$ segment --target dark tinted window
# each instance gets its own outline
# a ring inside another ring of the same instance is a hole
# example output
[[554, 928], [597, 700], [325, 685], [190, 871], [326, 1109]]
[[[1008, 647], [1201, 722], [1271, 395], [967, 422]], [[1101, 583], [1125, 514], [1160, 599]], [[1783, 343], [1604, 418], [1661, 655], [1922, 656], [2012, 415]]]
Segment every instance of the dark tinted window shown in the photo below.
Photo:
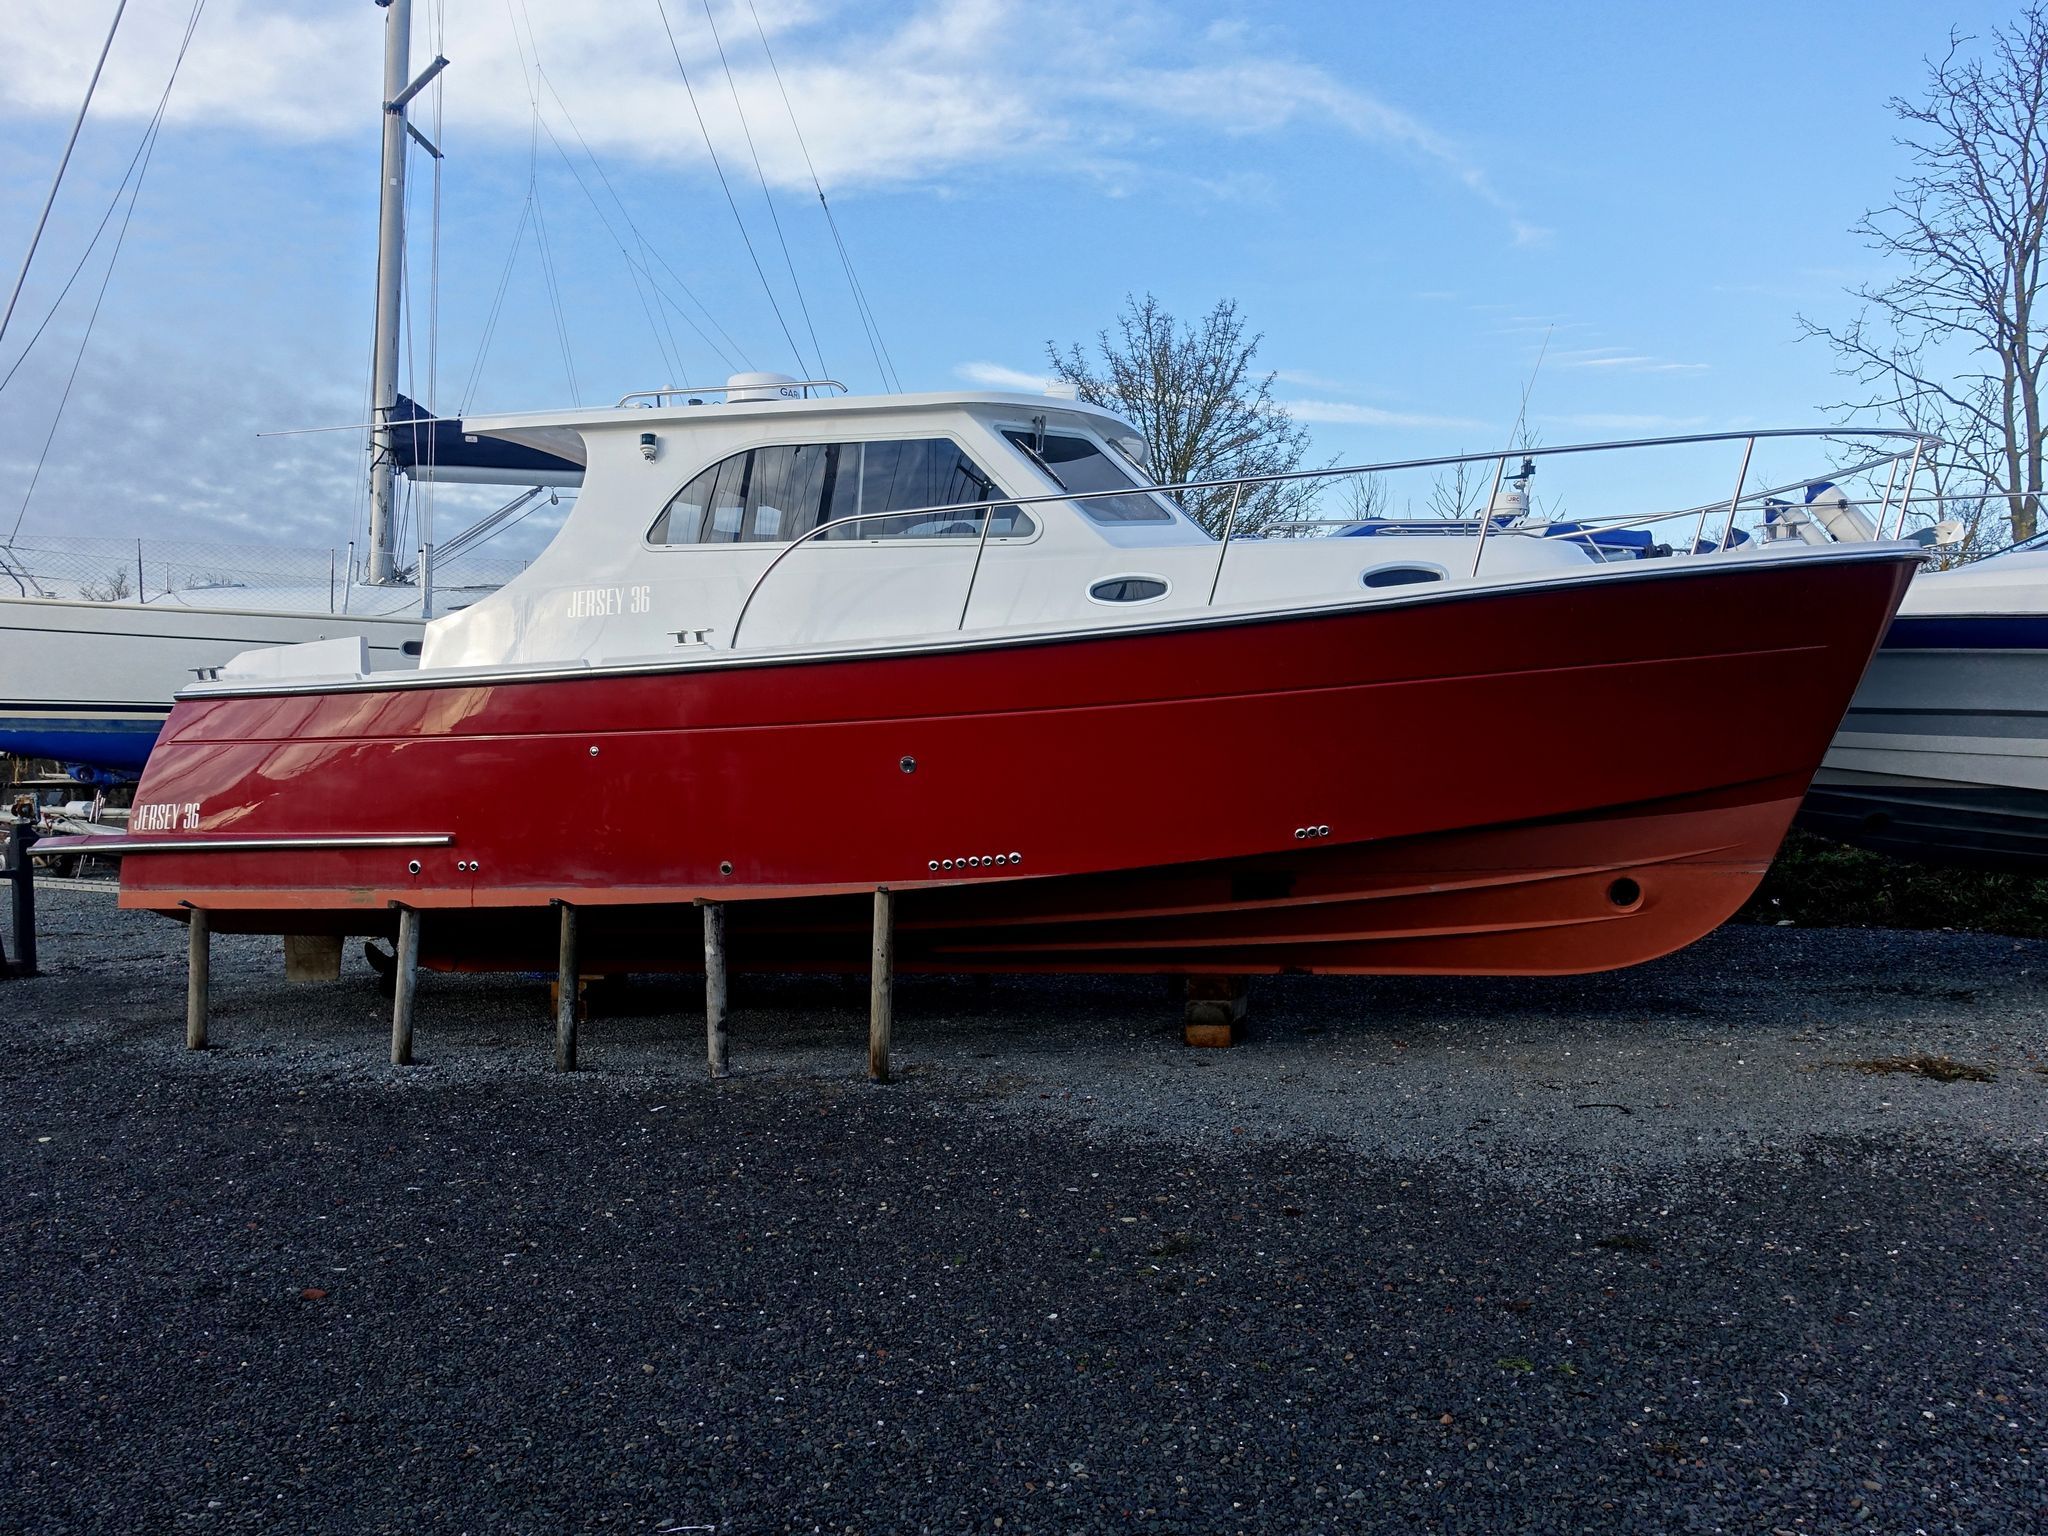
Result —
[[1091, 597], [1103, 602], [1141, 602], [1164, 596], [1169, 588], [1164, 580], [1148, 577], [1120, 577], [1097, 582], [1089, 588]]
[[[648, 533], [652, 543], [787, 542], [822, 524], [861, 514], [909, 512], [907, 516], [876, 516], [825, 534], [826, 539], [978, 537], [982, 528], [979, 508], [925, 515], [909, 510], [973, 502], [999, 490], [957, 445], [944, 438], [857, 443], [785, 445], [741, 451], [700, 473], [675, 495]], [[990, 532], [993, 538], [1032, 533], [1032, 520], [1015, 506], [998, 506]]]
[[1371, 588], [1390, 587], [1431, 582], [1442, 579], [1444, 572], [1430, 567], [1397, 565], [1378, 567], [1365, 572], [1362, 578], [1364, 586]]
[[[1048, 433], [1041, 438], [1029, 431], [1013, 430], [1004, 432], [1007, 439], [1040, 465], [1062, 489], [1076, 493], [1115, 491], [1133, 487], [1135, 482], [1092, 441], [1079, 437]], [[1172, 522], [1172, 515], [1154, 495], [1139, 494], [1127, 496], [1103, 496], [1075, 503], [1088, 517], [1102, 523]]]

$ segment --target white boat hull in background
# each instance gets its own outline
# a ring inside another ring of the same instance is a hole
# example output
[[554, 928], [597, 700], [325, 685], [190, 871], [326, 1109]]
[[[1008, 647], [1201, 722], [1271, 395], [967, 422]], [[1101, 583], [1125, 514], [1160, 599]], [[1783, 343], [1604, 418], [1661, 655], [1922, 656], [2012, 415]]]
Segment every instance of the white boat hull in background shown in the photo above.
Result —
[[180, 688], [244, 650], [347, 636], [365, 637], [375, 668], [396, 669], [415, 666], [424, 627], [419, 617], [200, 608], [171, 603], [131, 604], [0, 595], [0, 753], [62, 761], [121, 775], [140, 770]]
[[1808, 794], [1801, 823], [1827, 836], [1925, 863], [2048, 874], [2048, 552], [2028, 550], [1999, 555], [1953, 570], [1917, 575]]

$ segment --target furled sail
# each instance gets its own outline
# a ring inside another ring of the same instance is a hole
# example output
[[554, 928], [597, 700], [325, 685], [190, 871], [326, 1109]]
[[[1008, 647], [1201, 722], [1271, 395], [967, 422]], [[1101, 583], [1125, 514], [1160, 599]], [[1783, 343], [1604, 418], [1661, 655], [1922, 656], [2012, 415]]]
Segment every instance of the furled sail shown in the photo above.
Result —
[[532, 486], [580, 486], [585, 466], [574, 460], [490, 436], [465, 432], [461, 420], [436, 419], [416, 402], [400, 392], [395, 406], [393, 441], [395, 468], [412, 480], [445, 483]]

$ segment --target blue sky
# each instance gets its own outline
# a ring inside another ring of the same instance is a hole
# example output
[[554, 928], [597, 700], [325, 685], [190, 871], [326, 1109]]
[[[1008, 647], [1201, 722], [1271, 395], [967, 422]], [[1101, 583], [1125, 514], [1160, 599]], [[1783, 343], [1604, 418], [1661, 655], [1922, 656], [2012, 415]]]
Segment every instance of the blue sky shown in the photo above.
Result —
[[[2008, 8], [1972, 3], [1277, 5], [982, 0], [889, 6], [755, 0], [803, 130], [906, 388], [939, 388], [1042, 371], [1045, 341], [1091, 337], [1136, 290], [1190, 315], [1229, 295], [1266, 339], [1262, 358], [1325, 455], [1352, 461], [1487, 448], [1504, 440], [1545, 337], [1529, 416], [1546, 441], [1817, 422], [1842, 392], [1823, 349], [1796, 341], [1795, 313], [1840, 318], [1843, 286], [1878, 273], [1847, 229], [1904, 168], [1885, 98], [1915, 92], [1950, 26], [1982, 33]], [[348, 435], [258, 439], [259, 431], [360, 420], [373, 274], [380, 18], [370, 0], [209, 0], [24, 531], [331, 542], [348, 536], [361, 446]], [[706, 158], [654, 0], [446, 0], [439, 404], [459, 402], [527, 191], [533, 112], [579, 158], [572, 117], [645, 238], [757, 366], [797, 369]], [[1, 17], [0, 249], [10, 282], [113, 0], [15, 0]], [[536, 178], [582, 401], [674, 381], [623, 257], [544, 133]], [[133, 0], [0, 365], [8, 368], [104, 212], [169, 69], [186, 0]], [[745, 0], [713, 5], [828, 368], [861, 391], [880, 387]], [[478, 410], [556, 406], [571, 395], [543, 272], [526, 240], [471, 404]], [[0, 401], [0, 534], [19, 511], [102, 268], [97, 258]], [[811, 351], [700, 0], [664, 0], [732, 190], [792, 328]], [[425, 388], [427, 182], [415, 172], [415, 384]], [[722, 378], [727, 365], [671, 315], [687, 383]], [[415, 59], [432, 55], [438, 7], [418, 0]]]

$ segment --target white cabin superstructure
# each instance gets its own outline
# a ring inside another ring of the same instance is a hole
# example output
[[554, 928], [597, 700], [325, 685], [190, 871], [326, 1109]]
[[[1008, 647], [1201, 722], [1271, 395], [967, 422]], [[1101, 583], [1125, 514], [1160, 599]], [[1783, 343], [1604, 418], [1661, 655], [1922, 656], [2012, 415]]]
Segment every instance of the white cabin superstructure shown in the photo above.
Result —
[[[1470, 574], [1475, 544], [1468, 530], [1364, 541], [1239, 539], [1228, 553], [1166, 493], [1150, 490], [1140, 434], [1116, 415], [1069, 399], [1005, 393], [930, 393], [819, 399], [787, 399], [469, 418], [464, 427], [584, 463], [583, 491], [556, 538], [515, 581], [428, 627], [423, 669], [679, 660], [691, 652], [828, 648], [960, 631], [1055, 630], [1157, 621], [1176, 611], [1358, 600], [1368, 572], [1389, 568], [1406, 584]], [[1585, 546], [1554, 539], [1496, 539], [1483, 555], [1486, 575], [1585, 571]]]

